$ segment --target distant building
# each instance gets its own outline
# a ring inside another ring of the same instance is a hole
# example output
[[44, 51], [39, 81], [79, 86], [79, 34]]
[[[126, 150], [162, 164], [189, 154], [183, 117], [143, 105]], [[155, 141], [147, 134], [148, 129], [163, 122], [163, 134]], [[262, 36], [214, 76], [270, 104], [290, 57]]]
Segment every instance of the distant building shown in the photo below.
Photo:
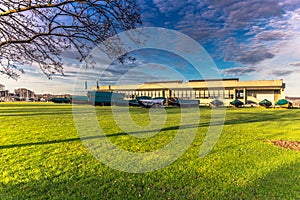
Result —
[[0, 91], [3, 91], [5, 88], [5, 86], [1, 84], [0, 85]]
[[34, 99], [35, 97], [35, 93], [32, 91], [28, 89], [24, 88], [18, 88], [20, 89], [16, 89], [14, 90], [15, 94], [15, 98], [18, 98], [15, 100], [25, 101], [29, 101], [27, 100]]
[[200, 104], [207, 105], [214, 99], [219, 99], [223, 101], [225, 105], [229, 105], [229, 103], [235, 99], [238, 99], [244, 102], [250, 101], [257, 103], [265, 99], [269, 99], [273, 104], [280, 99], [285, 98], [285, 83], [281, 80], [263, 80], [241, 81], [237, 78], [231, 79], [221, 79], [199, 80], [191, 80], [187, 82], [179, 81], [144, 82], [144, 84], [136, 85], [101, 86], [97, 89], [95, 86], [94, 90], [105, 91], [111, 91], [125, 94], [126, 99], [132, 99], [138, 96], [163, 97], [169, 98], [170, 97], [175, 97], [185, 99], [196, 99], [200, 100]]
[[290, 97], [286, 96], [286, 100], [290, 101], [292, 103], [293, 107], [300, 107], [300, 97]]
[[7, 90], [5, 90], [5, 86], [1, 84], [0, 85], [0, 101], [7, 101], [7, 100], [9, 97], [9, 91]]
[[61, 94], [57, 95], [51, 94], [35, 94], [35, 92], [29, 89], [25, 88], [19, 88], [14, 90], [14, 93], [9, 92], [9, 90], [5, 90], [5, 86], [2, 84], [0, 84], [0, 102], [5, 101], [44, 101], [42, 102], [50, 101], [54, 98], [71, 98], [71, 95], [69, 94]]
[[50, 101], [54, 98], [71, 98], [71, 95], [69, 94], [62, 94], [58, 95], [50, 94], [35, 94], [35, 97], [36, 101]]

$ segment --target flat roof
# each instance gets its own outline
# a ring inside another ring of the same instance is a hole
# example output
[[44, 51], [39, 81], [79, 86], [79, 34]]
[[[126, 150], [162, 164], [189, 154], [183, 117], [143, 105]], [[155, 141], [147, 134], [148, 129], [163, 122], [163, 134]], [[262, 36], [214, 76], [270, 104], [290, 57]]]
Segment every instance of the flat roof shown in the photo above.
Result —
[[183, 83], [183, 80], [176, 80], [174, 81], [160, 81], [148, 82], [144, 82], [144, 84], [153, 84], [166, 83]]
[[223, 79], [207, 79], [193, 80], [189, 80], [189, 82], [203, 82], [218, 81], [239, 81], [239, 78], [225, 78]]

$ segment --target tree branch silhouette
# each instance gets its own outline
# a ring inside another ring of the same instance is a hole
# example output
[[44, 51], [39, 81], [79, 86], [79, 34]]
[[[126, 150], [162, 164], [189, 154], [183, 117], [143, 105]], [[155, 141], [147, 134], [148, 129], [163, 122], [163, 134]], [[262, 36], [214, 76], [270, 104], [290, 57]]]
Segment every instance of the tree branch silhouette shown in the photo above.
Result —
[[[63, 74], [62, 52], [73, 51], [78, 55], [78, 59], [84, 62], [88, 65], [87, 55], [94, 46], [117, 34], [122, 31], [133, 29], [139, 24], [141, 24], [140, 12], [135, 0], [25, 0], [21, 1], [9, 0], [2, 0], [0, 3], [0, 74], [4, 74], [11, 78], [16, 79], [24, 72], [24, 66], [37, 63], [46, 76], [50, 79], [53, 74]], [[110, 47], [107, 49], [118, 49], [115, 47]], [[108, 54], [115, 54], [111, 50]], [[119, 58], [121, 62], [125, 58]]]

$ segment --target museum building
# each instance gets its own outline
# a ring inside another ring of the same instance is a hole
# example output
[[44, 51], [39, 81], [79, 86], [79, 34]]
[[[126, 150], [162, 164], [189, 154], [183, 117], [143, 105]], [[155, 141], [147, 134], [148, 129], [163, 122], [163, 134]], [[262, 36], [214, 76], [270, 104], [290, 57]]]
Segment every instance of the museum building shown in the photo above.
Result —
[[200, 105], [208, 105], [212, 100], [217, 99], [222, 100], [226, 106], [234, 99], [238, 99], [244, 102], [251, 101], [257, 103], [265, 99], [270, 100], [273, 104], [280, 99], [285, 99], [285, 84], [282, 79], [278, 80], [261, 80], [241, 81], [237, 78], [231, 78], [229, 79], [220, 79], [198, 80], [190, 80], [186, 82], [182, 81], [170, 81], [148, 82], [142, 84], [132, 85], [102, 86], [94, 87], [94, 90], [99, 91], [109, 91], [117, 93], [123, 93], [126, 99], [133, 99], [138, 96], [149, 96], [153, 98], [158, 97], [164, 97], [166, 98], [175, 97], [183, 99], [196, 99], [200, 100]]

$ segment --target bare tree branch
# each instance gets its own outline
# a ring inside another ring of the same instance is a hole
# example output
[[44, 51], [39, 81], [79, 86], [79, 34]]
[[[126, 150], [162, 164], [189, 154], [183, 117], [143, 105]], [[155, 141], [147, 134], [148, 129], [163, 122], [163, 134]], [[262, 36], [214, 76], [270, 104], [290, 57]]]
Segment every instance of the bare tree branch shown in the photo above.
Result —
[[[89, 52], [97, 43], [105, 41], [108, 38], [122, 31], [133, 29], [140, 23], [141, 25], [140, 12], [137, 5], [136, 0], [25, 0], [21, 1], [13, 0], [1, 0], [0, 5], [0, 74], [5, 74], [10, 77], [16, 79], [23, 71], [22, 66], [34, 63], [38, 63], [42, 71], [49, 77], [56, 73], [63, 73], [63, 66], [61, 53], [65, 51], [76, 51], [80, 55], [79, 59], [87, 63], [86, 58]], [[114, 47], [110, 47], [107, 49], [114, 49]]]

